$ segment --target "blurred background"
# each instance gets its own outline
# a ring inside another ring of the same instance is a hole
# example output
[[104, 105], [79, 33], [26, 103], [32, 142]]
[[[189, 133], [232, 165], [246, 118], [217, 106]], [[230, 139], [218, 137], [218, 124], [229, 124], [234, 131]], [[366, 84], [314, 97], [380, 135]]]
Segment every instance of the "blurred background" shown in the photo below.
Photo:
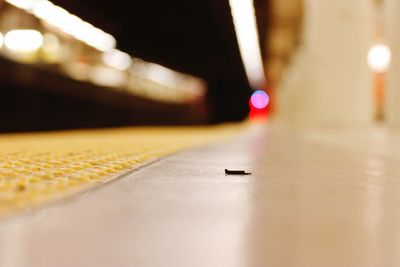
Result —
[[278, 0], [128, 1], [117, 0], [110, 2], [52, 0], [0, 0], [0, 132], [158, 124], [184, 125], [205, 124], [268, 118], [302, 126], [323, 125], [363, 125], [379, 122], [395, 127], [400, 124], [398, 78], [398, 46], [400, 39], [396, 31], [400, 1], [392, 0]]

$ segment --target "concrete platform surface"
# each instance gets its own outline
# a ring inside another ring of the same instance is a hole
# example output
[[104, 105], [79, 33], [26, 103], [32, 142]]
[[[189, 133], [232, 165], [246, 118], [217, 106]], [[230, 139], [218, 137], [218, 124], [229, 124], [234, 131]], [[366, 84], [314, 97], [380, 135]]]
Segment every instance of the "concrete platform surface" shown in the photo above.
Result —
[[[13, 267], [98, 267], [109, 266], [190, 267], [236, 267], [280, 267], [355, 267], [400, 266], [400, 163], [400, 137], [381, 128], [339, 131], [326, 129], [299, 131], [271, 125], [252, 126], [238, 137], [218, 144], [184, 151], [167, 157], [128, 176], [79, 196], [30, 213], [24, 213], [0, 221], [0, 266]], [[245, 170], [253, 173], [248, 176], [230, 176], [224, 174], [224, 168]]]

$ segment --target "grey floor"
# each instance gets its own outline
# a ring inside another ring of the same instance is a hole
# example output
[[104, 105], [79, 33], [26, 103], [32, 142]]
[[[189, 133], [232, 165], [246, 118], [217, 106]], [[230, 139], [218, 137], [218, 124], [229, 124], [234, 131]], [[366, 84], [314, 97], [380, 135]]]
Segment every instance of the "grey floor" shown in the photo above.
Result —
[[[91, 267], [114, 266], [187, 267], [192, 266], [211, 267], [260, 266], [337, 267], [400, 266], [400, 140], [399, 136], [379, 127], [355, 130], [335, 130], [323, 129], [300, 131], [278, 126], [252, 125], [231, 140], [208, 146], [184, 151], [160, 160], [123, 178], [68, 201], [58, 203], [36, 211], [25, 213], [0, 221], [0, 267]], [[253, 173], [249, 176], [228, 176], [223, 173], [225, 168], [242, 169]]]

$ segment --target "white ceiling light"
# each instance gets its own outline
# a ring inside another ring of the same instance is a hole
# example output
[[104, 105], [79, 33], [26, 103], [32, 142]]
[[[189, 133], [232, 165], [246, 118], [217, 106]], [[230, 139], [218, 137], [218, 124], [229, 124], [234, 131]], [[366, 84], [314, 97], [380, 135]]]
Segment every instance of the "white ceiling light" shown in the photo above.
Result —
[[6, 0], [6, 2], [12, 5], [21, 9], [28, 10], [29, 10], [33, 7], [34, 3], [38, 0]]
[[131, 66], [131, 62], [132, 62], [131, 58], [128, 54], [116, 49], [113, 49], [103, 54], [103, 60], [105, 64], [118, 70], [126, 70]]
[[33, 52], [40, 48], [43, 43], [43, 37], [41, 33], [35, 30], [30, 30], [23, 29], [19, 30], [12, 30], [6, 33], [4, 40], [5, 46], [10, 50], [16, 52]]
[[384, 72], [388, 70], [390, 66], [391, 60], [391, 52], [389, 48], [386, 45], [382, 44], [378, 44], [376, 45], [375, 45], [369, 50], [367, 59], [370, 67], [373, 71], [378, 72]]
[[111, 35], [95, 27], [89, 23], [70, 13], [64, 9], [46, 0], [40, 0], [35, 2], [32, 8], [32, 11], [34, 15], [49, 24], [72, 36], [90, 46], [103, 52], [115, 48], [116, 44], [115, 38]]
[[265, 78], [263, 64], [259, 42], [256, 20], [254, 5], [252, 0], [229, 0], [230, 6], [239, 47], [240, 52], [247, 76], [251, 86], [255, 88], [265, 85]]
[[168, 86], [174, 88], [176, 85], [177, 74], [173, 71], [163, 66], [157, 64], [151, 63], [147, 64], [145, 73], [144, 77], [147, 79], [162, 85]]

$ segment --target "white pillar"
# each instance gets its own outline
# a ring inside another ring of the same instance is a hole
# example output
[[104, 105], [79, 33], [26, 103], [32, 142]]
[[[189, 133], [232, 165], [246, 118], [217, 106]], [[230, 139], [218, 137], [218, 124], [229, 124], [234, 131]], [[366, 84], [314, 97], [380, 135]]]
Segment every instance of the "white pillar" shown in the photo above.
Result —
[[387, 86], [386, 101], [385, 110], [386, 120], [389, 125], [396, 128], [400, 128], [400, 31], [399, 27], [400, 21], [400, 0], [385, 0], [386, 22], [386, 27], [387, 31], [388, 43], [392, 53], [392, 60], [391, 67], [387, 75]]
[[277, 102], [278, 115], [284, 119], [306, 125], [337, 124], [367, 124], [373, 120], [373, 102], [372, 77], [366, 62], [366, 56], [372, 40], [373, 32], [373, 0], [304, 0], [304, 24], [303, 41], [301, 46], [294, 58], [291, 65], [284, 75], [281, 86], [277, 91], [278, 103]]

